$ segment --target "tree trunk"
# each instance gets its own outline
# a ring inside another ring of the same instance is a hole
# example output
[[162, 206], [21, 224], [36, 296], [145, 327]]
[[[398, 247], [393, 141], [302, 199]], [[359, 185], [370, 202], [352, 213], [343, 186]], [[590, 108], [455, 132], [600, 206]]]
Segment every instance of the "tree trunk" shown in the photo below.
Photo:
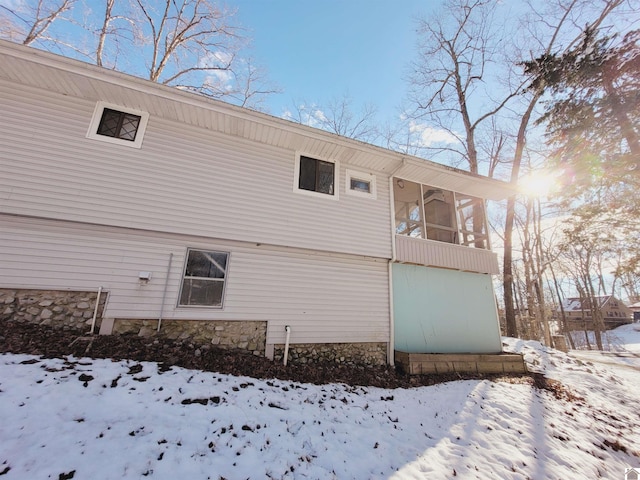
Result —
[[[507, 201], [507, 209], [505, 221], [503, 268], [503, 287], [505, 307], [505, 321], [507, 328], [507, 336], [518, 336], [515, 318], [515, 312], [513, 306], [513, 297], [511, 293], [513, 286], [513, 273], [512, 269], [513, 251], [513, 233], [516, 199], [514, 194]], [[512, 164], [511, 179], [511, 184], [516, 185], [519, 175], [526, 139], [526, 133], [532, 113], [543, 92], [540, 88], [531, 99], [528, 106], [522, 117], [516, 140], [516, 147]]]
[[515, 211], [515, 196], [510, 196], [507, 201], [507, 209], [505, 223], [504, 248], [503, 261], [503, 291], [505, 310], [505, 317], [506, 335], [510, 337], [518, 337], [518, 332], [515, 315], [513, 289], [514, 289], [513, 278], [513, 231]]
[[550, 266], [551, 275], [553, 280], [558, 303], [560, 311], [560, 316], [562, 331], [566, 339], [567, 335], [568, 336], [571, 349], [575, 349], [575, 345], [573, 337], [567, 323], [566, 313], [563, 306], [561, 293], [555, 272], [552, 266]]

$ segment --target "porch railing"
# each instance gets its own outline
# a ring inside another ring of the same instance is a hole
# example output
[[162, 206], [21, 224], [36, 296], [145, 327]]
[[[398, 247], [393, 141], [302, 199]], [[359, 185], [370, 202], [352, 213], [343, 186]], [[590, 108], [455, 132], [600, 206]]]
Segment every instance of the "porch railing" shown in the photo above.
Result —
[[499, 274], [500, 272], [496, 253], [488, 250], [473, 248], [431, 240], [410, 237], [402, 235], [396, 235], [396, 257], [399, 262], [452, 269], [487, 274]]

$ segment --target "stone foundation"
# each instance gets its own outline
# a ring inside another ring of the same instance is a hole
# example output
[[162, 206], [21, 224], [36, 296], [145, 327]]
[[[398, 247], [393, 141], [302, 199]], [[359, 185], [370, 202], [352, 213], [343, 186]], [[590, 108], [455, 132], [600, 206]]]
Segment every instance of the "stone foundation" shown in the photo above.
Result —
[[[289, 344], [288, 363], [293, 364], [302, 364], [324, 362], [354, 365], [386, 365], [387, 361], [387, 344], [382, 342], [377, 342], [373, 343], [339, 343], [317, 344]], [[276, 344], [274, 348], [274, 360], [282, 363], [284, 355], [284, 344]]]
[[207, 320], [196, 321], [188, 320], [162, 320], [161, 331], [157, 333], [158, 320], [122, 319], [115, 319], [112, 334], [134, 334], [144, 337], [160, 336], [175, 340], [183, 340], [200, 345], [210, 344], [229, 349], [236, 348], [250, 351], [254, 354], [264, 356], [265, 352], [266, 334], [267, 323], [263, 321], [229, 321]]
[[[93, 292], [42, 290], [24, 289], [0, 289], [0, 319], [4, 321], [13, 321], [43, 325], [48, 325], [58, 328], [69, 328], [86, 330], [90, 329], [94, 312], [97, 291]], [[98, 332], [108, 293], [103, 291], [100, 298], [100, 303], [97, 314], [95, 331]]]

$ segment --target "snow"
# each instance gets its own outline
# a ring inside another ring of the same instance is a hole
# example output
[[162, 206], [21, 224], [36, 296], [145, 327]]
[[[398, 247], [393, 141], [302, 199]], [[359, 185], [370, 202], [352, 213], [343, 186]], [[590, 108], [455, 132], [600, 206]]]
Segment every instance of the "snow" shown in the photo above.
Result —
[[619, 352], [574, 352], [567, 355], [534, 342], [505, 338], [505, 350], [522, 353], [530, 369], [560, 382], [571, 395], [559, 395], [522, 383], [482, 380], [456, 381], [429, 387], [390, 390], [334, 384], [320, 386], [273, 380], [266, 381], [176, 368], [167, 369], [157, 364], [75, 358], [47, 359], [29, 355], [0, 354], [0, 475], [3, 479], [174, 479], [391, 479], [497, 478], [501, 479], [624, 478], [625, 468], [640, 467], [640, 419], [638, 413], [638, 390], [640, 375], [640, 324], [631, 324], [615, 330]]

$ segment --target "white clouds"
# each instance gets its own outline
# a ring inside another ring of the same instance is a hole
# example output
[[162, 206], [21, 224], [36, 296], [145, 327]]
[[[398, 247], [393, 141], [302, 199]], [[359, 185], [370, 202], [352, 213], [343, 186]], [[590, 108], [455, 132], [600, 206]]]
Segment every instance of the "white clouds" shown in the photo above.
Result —
[[225, 68], [230, 65], [233, 59], [233, 55], [227, 52], [219, 51], [214, 52], [209, 52], [205, 55], [199, 59], [198, 66], [200, 68]]
[[308, 104], [301, 103], [295, 107], [295, 111], [288, 109], [283, 112], [282, 117], [284, 118], [298, 123], [316, 128], [321, 128], [327, 122], [327, 118], [324, 112], [314, 104]]
[[444, 144], [454, 144], [458, 142], [457, 138], [451, 133], [443, 129], [436, 129], [431, 127], [426, 124], [416, 122], [414, 119], [409, 122], [409, 131], [420, 147], [432, 147]]
[[206, 77], [204, 81], [205, 86], [221, 93], [233, 91], [235, 78], [234, 73], [228, 68], [234, 59], [234, 56], [230, 53], [222, 51], [207, 52], [207, 54], [199, 59], [197, 67], [203, 69], [208, 69]]

